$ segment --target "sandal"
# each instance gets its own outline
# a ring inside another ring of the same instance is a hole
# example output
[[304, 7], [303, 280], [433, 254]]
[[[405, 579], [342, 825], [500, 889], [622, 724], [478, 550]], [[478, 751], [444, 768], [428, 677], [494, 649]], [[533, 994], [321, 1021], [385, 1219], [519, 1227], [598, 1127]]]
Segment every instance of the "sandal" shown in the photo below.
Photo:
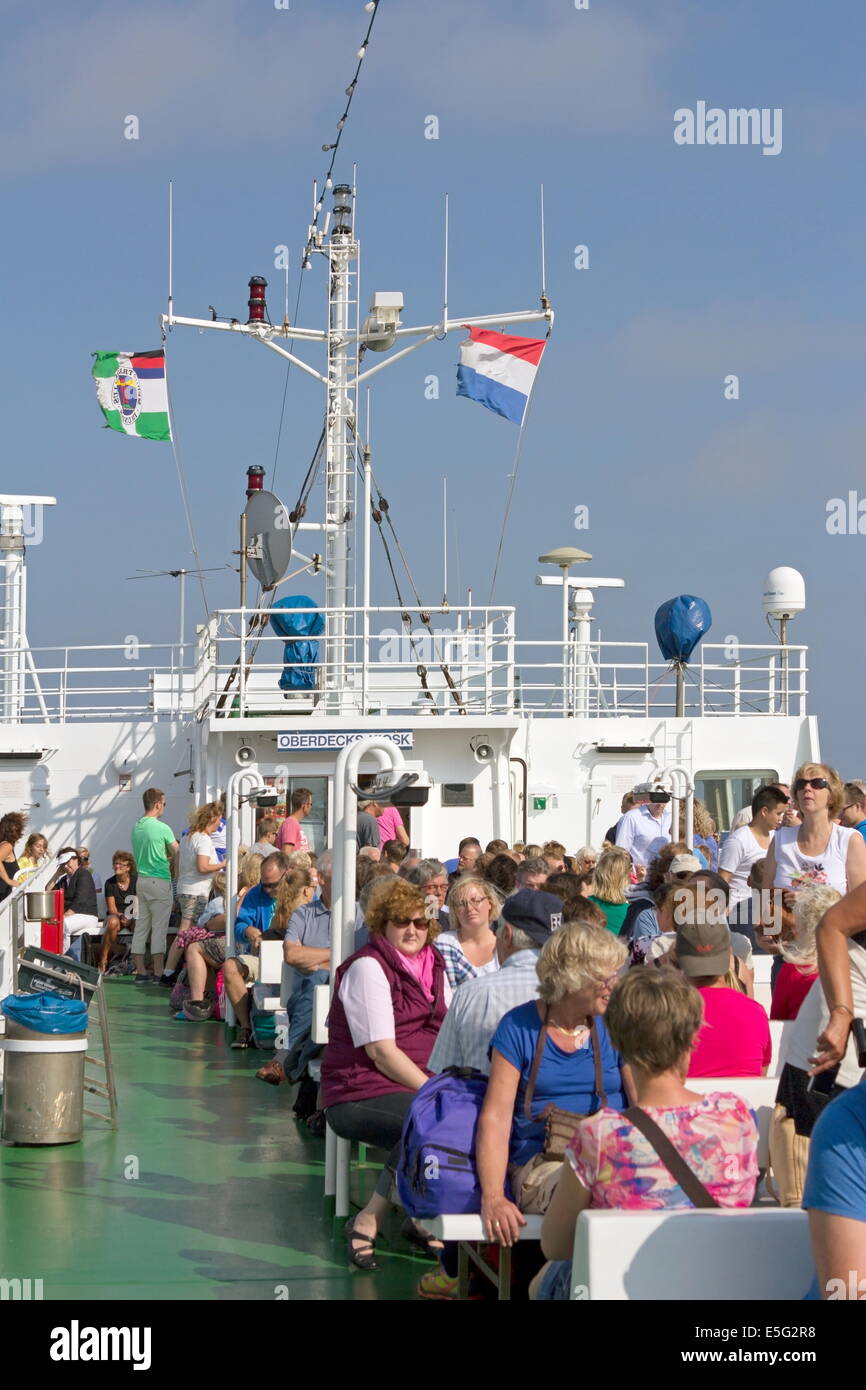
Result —
[[349, 1259], [351, 1264], [363, 1270], [376, 1270], [378, 1266], [375, 1259], [375, 1238], [367, 1236], [354, 1230], [354, 1220], [350, 1220], [346, 1224], [344, 1232], [347, 1238]]
[[403, 1224], [401, 1228], [401, 1234], [407, 1242], [421, 1251], [426, 1258], [438, 1261], [443, 1248], [443, 1243], [439, 1238], [432, 1236], [417, 1225], [410, 1217]]

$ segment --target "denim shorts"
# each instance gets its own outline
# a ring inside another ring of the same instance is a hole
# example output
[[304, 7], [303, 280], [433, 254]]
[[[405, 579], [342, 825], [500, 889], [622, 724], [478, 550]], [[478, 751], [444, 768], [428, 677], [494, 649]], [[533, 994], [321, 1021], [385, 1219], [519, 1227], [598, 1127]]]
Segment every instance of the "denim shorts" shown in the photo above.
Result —
[[178, 902], [182, 920], [188, 920], [191, 924], [195, 925], [207, 905], [207, 897], [203, 895], [178, 894]]

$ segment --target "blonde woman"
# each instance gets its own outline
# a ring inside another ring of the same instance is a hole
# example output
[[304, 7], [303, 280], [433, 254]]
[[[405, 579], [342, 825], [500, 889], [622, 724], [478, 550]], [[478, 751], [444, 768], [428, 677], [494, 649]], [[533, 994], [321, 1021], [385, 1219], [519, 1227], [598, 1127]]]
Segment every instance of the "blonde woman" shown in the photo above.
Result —
[[245, 854], [239, 873], [240, 883], [236, 906], [236, 911], [240, 909], [241, 904], [249, 890], [259, 885], [261, 878], [261, 866], [265, 859], [262, 855], [250, 851]]
[[[743, 1100], [724, 1090], [701, 1095], [689, 1089], [687, 1079], [693, 1047], [704, 1018], [700, 998], [681, 975], [670, 969], [630, 971], [613, 991], [606, 1019], [611, 1037], [633, 1075], [637, 1106], [657, 1125], [720, 1207], [749, 1207], [758, 1179], [757, 1132], [752, 1114]], [[632, 1121], [640, 1116], [604, 1108], [581, 1123], [568, 1146], [561, 1177], [542, 1225], [542, 1250], [551, 1263], [536, 1276], [529, 1296], [547, 1300], [568, 1299], [570, 1292], [575, 1225], [581, 1211], [592, 1208], [631, 1210], [665, 1210], [693, 1205], [646, 1135]]]
[[499, 967], [496, 951], [495, 924], [501, 912], [503, 899], [492, 884], [486, 880], [465, 876], [457, 880], [448, 893], [447, 906], [450, 921], [455, 923], [455, 929], [441, 932], [436, 941], [436, 947], [445, 960], [446, 973], [453, 989], [465, 980], [496, 971]]
[[776, 831], [768, 852], [765, 869], [764, 888], [782, 892], [785, 913], [782, 920], [790, 937], [795, 929], [790, 912], [794, 904], [789, 896], [808, 884], [828, 885], [844, 896], [866, 880], [866, 843], [857, 830], [835, 823], [844, 803], [844, 789], [838, 773], [828, 765], [808, 763], [798, 768], [793, 781], [792, 794], [801, 818], [800, 826], [782, 826]]
[[628, 911], [627, 892], [630, 883], [631, 857], [625, 850], [614, 848], [603, 853], [600, 857], [593, 873], [594, 892], [588, 896], [605, 914], [608, 930], [618, 937]]
[[[627, 956], [626, 947], [603, 928], [576, 922], [553, 929], [537, 963], [540, 999], [518, 1006], [503, 1017], [492, 1039], [490, 1079], [478, 1126], [476, 1153], [482, 1196], [481, 1214], [489, 1240], [509, 1246], [519, 1237], [523, 1211], [544, 1212], [561, 1171], [562, 1155], [557, 1156], [546, 1133], [546, 1117], [551, 1108], [574, 1117], [592, 1114], [603, 1106], [622, 1111], [626, 1100], [621, 1058], [610, 1040], [603, 1019], [610, 995]], [[528, 910], [539, 917], [539, 926], [558, 922], [562, 902], [553, 895], [537, 891]], [[505, 1177], [509, 1178], [515, 1201], [505, 1196]]]
[[190, 818], [188, 834], [182, 837], [179, 859], [177, 895], [181, 916], [179, 934], [196, 925], [207, 903], [214, 876], [221, 868], [211, 836], [218, 830], [223, 808], [220, 802], [210, 802], [194, 811]]
[[274, 912], [269, 930], [282, 935], [287, 928], [292, 915], [299, 908], [311, 902], [315, 894], [315, 887], [313, 874], [310, 868], [291, 867], [279, 884]]
[[770, 1016], [771, 1020], [792, 1020], [796, 1018], [802, 1004], [818, 976], [816, 928], [823, 915], [842, 897], [836, 889], [820, 885], [807, 885], [797, 895], [793, 911], [795, 934], [793, 939], [782, 944], [781, 953], [784, 961], [774, 982]]

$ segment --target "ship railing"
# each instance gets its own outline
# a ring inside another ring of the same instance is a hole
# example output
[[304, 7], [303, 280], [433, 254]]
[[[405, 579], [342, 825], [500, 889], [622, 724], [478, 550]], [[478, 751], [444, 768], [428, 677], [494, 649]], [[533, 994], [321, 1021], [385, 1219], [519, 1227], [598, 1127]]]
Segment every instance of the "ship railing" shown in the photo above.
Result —
[[[312, 649], [295, 648], [285, 661], [285, 640], [268, 627], [252, 635], [247, 630], [255, 610], [223, 610], [213, 615], [182, 654], [177, 645], [143, 643], [131, 635], [122, 644], [32, 649], [26, 679], [4, 684], [4, 651], [0, 648], [0, 723], [20, 723], [142, 718], [281, 716], [339, 713], [392, 716], [436, 715], [612, 717], [673, 717], [677, 710], [677, 674], [667, 663], [651, 661], [647, 643], [517, 640], [512, 609], [421, 610], [386, 607], [367, 610], [364, 635], [349, 634], [332, 660], [333, 645], [320, 636]], [[702, 645], [685, 671], [682, 711], [686, 717], [806, 715], [807, 683], [806, 648], [739, 645], [732, 641]]]

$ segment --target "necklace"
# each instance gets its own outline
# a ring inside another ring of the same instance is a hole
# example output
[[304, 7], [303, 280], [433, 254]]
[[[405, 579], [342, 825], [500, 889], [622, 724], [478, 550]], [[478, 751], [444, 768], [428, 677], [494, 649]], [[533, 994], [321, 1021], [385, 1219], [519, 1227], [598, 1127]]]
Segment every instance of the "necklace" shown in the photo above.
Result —
[[581, 1033], [589, 1031], [587, 1025], [583, 1024], [573, 1028], [568, 1028], [550, 1021], [549, 1026], [569, 1037], [578, 1037]]

